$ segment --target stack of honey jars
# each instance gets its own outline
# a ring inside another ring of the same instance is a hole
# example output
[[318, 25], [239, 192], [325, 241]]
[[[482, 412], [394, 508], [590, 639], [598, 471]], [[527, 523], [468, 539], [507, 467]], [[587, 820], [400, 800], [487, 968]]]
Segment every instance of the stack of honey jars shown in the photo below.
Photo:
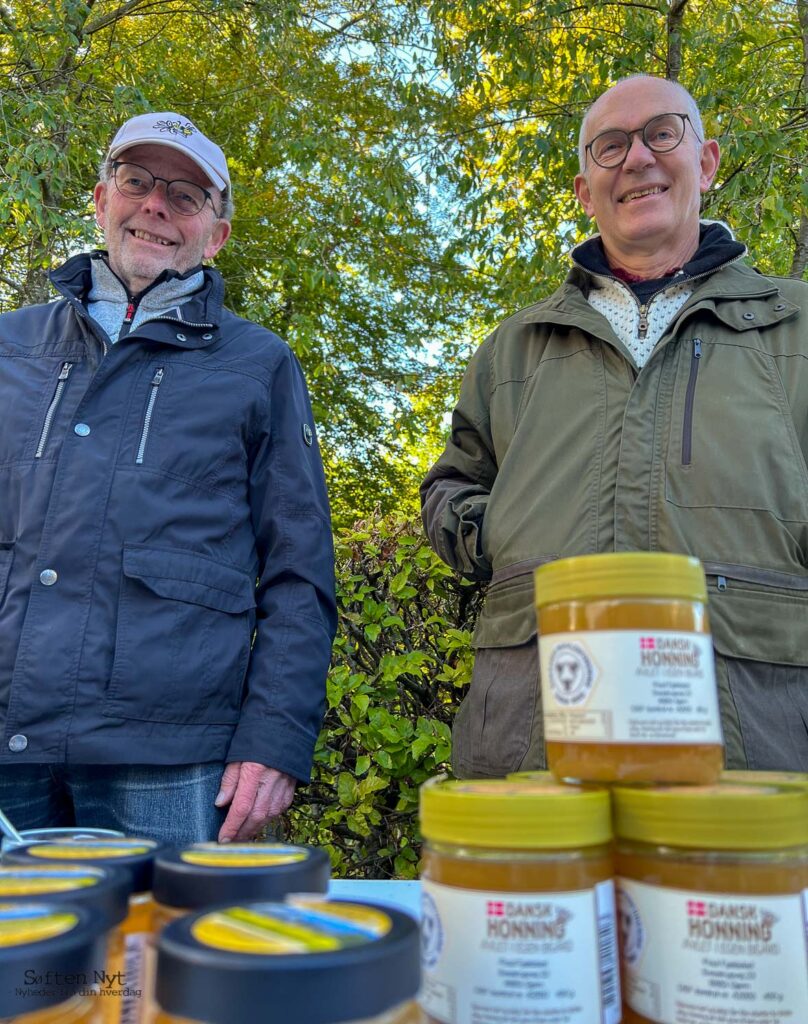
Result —
[[[546, 1024], [795, 1024], [808, 1021], [808, 776], [722, 771], [723, 750], [704, 572], [697, 560], [677, 555], [633, 552], [565, 559], [540, 567], [535, 575], [543, 713], [549, 773], [524, 773], [505, 780], [437, 781], [422, 787], [421, 809], [424, 838], [424, 1009], [431, 1024], [476, 1020]], [[614, 937], [616, 919], [619, 936], [619, 976]]]

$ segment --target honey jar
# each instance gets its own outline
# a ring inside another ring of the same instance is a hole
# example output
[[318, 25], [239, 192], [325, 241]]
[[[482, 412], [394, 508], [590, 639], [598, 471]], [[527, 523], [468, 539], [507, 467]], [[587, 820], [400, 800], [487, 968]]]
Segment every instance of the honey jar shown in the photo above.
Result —
[[100, 1006], [94, 990], [98, 973], [103, 973], [105, 940], [108, 923], [99, 909], [88, 905], [58, 903], [40, 900], [29, 902], [0, 902], [0, 1022], [19, 1024], [100, 1024]]
[[712, 1024], [796, 1024], [808, 1018], [808, 789], [790, 785], [760, 785], [722, 782], [706, 787], [614, 787], [613, 794], [617, 840], [616, 865], [626, 1024], [689, 1024], [692, 1020]]
[[4, 864], [27, 866], [82, 864], [88, 866], [111, 866], [126, 877], [128, 888], [127, 916], [110, 937], [107, 968], [111, 980], [109, 993], [102, 1001], [103, 1024], [116, 1024], [142, 1021], [145, 1016], [146, 1001], [144, 997], [149, 984], [146, 956], [148, 942], [153, 926], [154, 903], [151, 892], [154, 864], [157, 855], [168, 850], [167, 846], [148, 839], [131, 837], [77, 841], [30, 843], [12, 849], [2, 855]]
[[303, 1024], [417, 1024], [420, 1018], [414, 999], [420, 982], [418, 925], [412, 917], [400, 911], [357, 902], [329, 901], [313, 897], [292, 897], [285, 903], [247, 902], [205, 910], [170, 921], [157, 938], [157, 1024]]
[[707, 784], [717, 780], [724, 761], [713, 652], [706, 605], [706, 581], [699, 561], [685, 556], [661, 553], [629, 552], [560, 559], [535, 571], [535, 597], [538, 621], [541, 686], [548, 767], [556, 777], [600, 782], [643, 781]]
[[422, 856], [422, 960], [424, 979], [421, 1003], [430, 1024], [450, 1024], [480, 1020], [540, 1024], [555, 1019], [570, 1024], [618, 1024], [621, 1018], [617, 959], [609, 794], [605, 790], [534, 781], [436, 779], [420, 787], [421, 830], [425, 841]]
[[281, 901], [290, 893], [326, 893], [330, 876], [330, 863], [326, 850], [275, 843], [221, 844], [211, 843], [198, 843], [180, 850], [166, 851], [155, 860], [153, 888], [155, 932], [170, 920], [181, 914], [218, 903], [251, 900]]

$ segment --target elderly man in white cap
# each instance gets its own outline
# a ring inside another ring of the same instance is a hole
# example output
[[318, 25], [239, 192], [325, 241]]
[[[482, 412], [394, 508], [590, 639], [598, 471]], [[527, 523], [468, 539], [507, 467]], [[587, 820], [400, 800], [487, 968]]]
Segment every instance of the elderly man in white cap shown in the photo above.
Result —
[[135, 116], [118, 131], [104, 160], [93, 201], [107, 249], [74, 257], [50, 275], [60, 299], [0, 316], [0, 400], [5, 408], [0, 460], [0, 804], [20, 828], [66, 824], [109, 827], [174, 843], [249, 839], [291, 803], [297, 780], [307, 780], [324, 704], [324, 684], [336, 620], [331, 530], [325, 484], [306, 385], [293, 353], [279, 337], [223, 308], [223, 280], [207, 266], [231, 234], [231, 186], [225, 154], [186, 117], [170, 112]]

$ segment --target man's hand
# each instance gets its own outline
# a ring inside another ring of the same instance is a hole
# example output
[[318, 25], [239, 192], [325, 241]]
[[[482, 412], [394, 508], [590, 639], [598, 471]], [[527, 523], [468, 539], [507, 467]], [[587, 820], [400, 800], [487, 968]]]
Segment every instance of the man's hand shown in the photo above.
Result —
[[268, 821], [284, 812], [291, 805], [296, 785], [296, 779], [282, 772], [255, 762], [234, 762], [227, 765], [223, 774], [220, 790], [215, 800], [216, 807], [231, 806], [217, 838], [220, 843], [248, 840], [254, 837]]

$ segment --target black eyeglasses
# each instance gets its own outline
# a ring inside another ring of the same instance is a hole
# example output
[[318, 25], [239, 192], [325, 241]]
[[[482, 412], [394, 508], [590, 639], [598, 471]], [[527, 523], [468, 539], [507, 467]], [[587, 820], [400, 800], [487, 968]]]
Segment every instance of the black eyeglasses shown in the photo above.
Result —
[[201, 212], [207, 200], [209, 201], [216, 217], [220, 218], [221, 214], [216, 210], [211, 193], [204, 188], [192, 182], [180, 179], [170, 181], [152, 174], [146, 167], [132, 163], [115, 161], [112, 166], [115, 185], [119, 192], [127, 198], [142, 199], [150, 194], [159, 180], [165, 184], [167, 202], [174, 211], [183, 216], [193, 216]]
[[[627, 157], [632, 144], [633, 136], [640, 135], [645, 146], [654, 153], [667, 153], [677, 148], [682, 141], [686, 128], [686, 122], [690, 121], [689, 114], [667, 113], [653, 117], [643, 126], [630, 132], [614, 129], [605, 131], [596, 136], [585, 148], [585, 152], [591, 155], [596, 164], [604, 168], [615, 168], [621, 165]], [[693, 127], [694, 133], [699, 141], [703, 141]]]

